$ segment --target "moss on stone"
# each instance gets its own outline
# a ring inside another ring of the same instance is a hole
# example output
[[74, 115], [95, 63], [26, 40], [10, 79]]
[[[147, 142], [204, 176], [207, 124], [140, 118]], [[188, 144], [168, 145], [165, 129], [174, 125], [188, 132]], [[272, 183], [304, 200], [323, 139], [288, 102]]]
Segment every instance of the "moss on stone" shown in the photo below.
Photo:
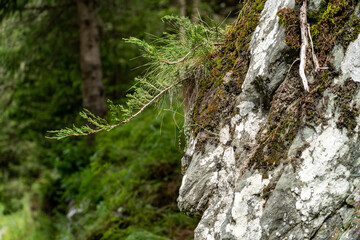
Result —
[[[315, 14], [310, 12], [309, 21], [313, 27], [311, 29], [315, 47], [315, 52], [319, 59], [320, 65], [326, 65], [330, 68], [317, 73], [312, 72], [314, 79], [314, 83], [310, 84], [311, 91], [307, 94], [303, 91], [300, 78], [298, 72], [298, 64], [289, 72], [288, 77], [277, 90], [273, 98], [267, 121], [265, 125], [259, 132], [257, 137], [258, 147], [255, 152], [249, 163], [251, 167], [262, 171], [265, 178], [267, 176], [267, 172], [287, 160], [288, 151], [300, 128], [306, 125], [318, 126], [327, 124], [328, 119], [325, 118], [325, 114], [328, 100], [324, 95], [325, 90], [332, 88], [337, 97], [336, 102], [336, 107], [340, 112], [340, 116], [337, 122], [337, 127], [348, 129], [348, 134], [354, 130], [357, 124], [356, 119], [360, 113], [359, 108], [355, 105], [350, 103], [358, 86], [352, 81], [348, 81], [341, 87], [333, 85], [333, 79], [339, 75], [331, 64], [331, 51], [336, 44], [341, 44], [346, 49], [350, 42], [358, 36], [360, 27], [360, 20], [353, 15], [356, 4], [360, 1], [330, 0], [324, 3], [322, 8]], [[300, 38], [299, 24], [296, 20], [297, 13], [295, 9], [282, 9], [278, 13], [281, 23], [285, 26], [287, 31], [286, 41], [294, 50], [299, 48], [298, 42]], [[312, 67], [309, 60], [306, 69], [308, 75], [310, 75]]]
[[341, 129], [344, 128], [348, 130], [347, 133], [348, 136], [352, 136], [353, 132], [357, 125], [356, 119], [360, 114], [360, 110], [356, 103], [351, 103], [353, 102], [353, 98], [360, 84], [355, 82], [348, 78], [343, 85], [335, 86], [333, 91], [336, 95], [336, 100], [335, 98], [337, 110], [341, 113], [336, 123], [337, 127]]
[[[328, 120], [325, 116], [328, 98], [324, 97], [324, 92], [328, 89], [333, 89], [337, 97], [336, 106], [340, 114], [337, 124], [338, 128], [346, 128], [350, 133], [356, 126], [356, 120], [360, 111], [356, 105], [351, 105], [349, 101], [354, 95], [353, 89], [357, 89], [353, 82], [348, 82], [342, 87], [336, 87], [332, 80], [340, 74], [331, 65], [331, 53], [335, 44], [341, 44], [346, 49], [349, 43], [355, 39], [360, 31], [360, 20], [353, 15], [356, 4], [360, 1], [329, 0], [324, 2], [321, 9], [315, 13], [309, 13], [309, 21], [316, 54], [321, 66], [327, 65], [329, 69], [314, 73], [309, 56], [306, 69], [307, 75], [313, 75], [314, 81], [310, 85], [311, 93], [305, 93], [302, 87], [297, 64], [295, 64], [285, 80], [276, 91], [272, 99], [266, 123], [259, 132], [257, 138], [258, 147], [249, 162], [249, 166], [262, 171], [265, 177], [270, 169], [272, 169], [288, 158], [287, 154], [290, 147], [297, 135], [299, 130], [306, 125], [317, 126], [326, 125]], [[241, 86], [247, 73], [250, 60], [249, 45], [251, 35], [258, 23], [265, 1], [258, 0], [244, 6], [237, 21], [228, 30], [223, 47], [215, 54], [217, 61], [208, 78], [201, 81], [200, 86], [200, 92], [193, 115], [193, 119], [197, 126], [194, 132], [195, 134], [203, 128], [214, 132], [219, 126], [220, 120], [232, 115], [234, 101], [236, 96], [241, 93]], [[286, 41], [291, 48], [298, 50], [300, 46], [300, 34], [298, 16], [299, 0], [296, 9], [282, 9], [278, 13], [281, 22], [287, 29]], [[228, 73], [232, 74], [230, 81], [223, 81]], [[271, 190], [265, 192], [264, 196]]]
[[288, 8], [286, 8], [279, 10], [277, 14], [280, 20], [280, 24], [286, 27], [286, 36], [285, 40], [287, 45], [288, 45], [293, 49], [299, 51], [301, 43], [300, 38], [300, 29], [299, 12], [294, 9]]
[[359, 32], [358, 27], [358, 19], [355, 18], [353, 13], [359, 0], [352, 1], [344, 0], [330, 0], [327, 5], [326, 5], [315, 14], [309, 15], [309, 21], [312, 25], [311, 30], [312, 37], [314, 41], [314, 46], [320, 65], [325, 65], [328, 61], [328, 57], [333, 48], [337, 44], [342, 44], [346, 48], [350, 42], [354, 40], [357, 36], [356, 32]]
[[273, 98], [266, 123], [262, 130], [260, 130], [257, 137], [258, 147], [249, 162], [251, 166], [262, 171], [264, 178], [267, 174], [267, 171], [272, 169], [275, 167], [286, 157], [288, 149], [295, 138], [299, 129], [301, 121], [300, 121], [302, 112], [301, 109], [302, 103], [304, 99], [304, 95], [299, 80], [294, 76], [297, 70], [293, 69], [290, 74], [290, 77], [285, 80], [280, 86], [276, 92]]
[[[250, 61], [249, 45], [252, 34], [258, 24], [260, 18], [260, 14], [266, 1], [264, 0], [256, 0], [243, 3], [243, 7], [236, 22], [230, 26], [225, 36], [224, 46], [220, 50], [213, 54], [217, 59], [215, 67], [211, 71], [209, 77], [200, 81], [200, 92], [195, 104], [193, 115], [193, 120], [196, 126], [194, 130], [195, 135], [201, 128], [213, 131], [218, 127], [220, 118], [231, 115], [233, 100], [235, 96], [241, 93], [241, 87], [246, 75]], [[231, 82], [224, 82], [224, 76], [231, 71]]]

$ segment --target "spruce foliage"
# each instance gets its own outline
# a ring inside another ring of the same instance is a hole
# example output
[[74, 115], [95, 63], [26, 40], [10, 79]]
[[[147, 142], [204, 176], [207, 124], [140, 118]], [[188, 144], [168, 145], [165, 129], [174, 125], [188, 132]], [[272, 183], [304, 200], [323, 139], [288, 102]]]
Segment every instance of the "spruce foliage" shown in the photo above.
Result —
[[211, 55], [216, 49], [217, 42], [221, 41], [223, 29], [211, 27], [203, 21], [199, 23], [192, 23], [188, 18], [172, 16], [165, 16], [161, 20], [172, 25], [172, 32], [166, 32], [160, 37], [154, 37], [150, 43], [133, 37], [124, 40], [129, 43], [134, 44], [141, 50], [142, 56], [148, 60], [144, 76], [136, 78], [136, 83], [132, 88], [132, 93], [127, 95], [127, 101], [125, 105], [117, 105], [108, 100], [108, 120], [96, 116], [86, 109], [80, 113], [81, 117], [91, 124], [78, 127], [74, 125], [60, 130], [50, 131], [48, 138], [55, 139], [60, 139], [71, 136], [82, 136], [106, 130], [108, 131], [114, 128], [127, 123], [152, 104], [161, 102], [162, 99], [171, 99], [186, 81], [195, 81], [199, 72], [195, 69], [201, 68], [202, 77], [206, 77], [208, 72], [207, 70], [211, 64]]

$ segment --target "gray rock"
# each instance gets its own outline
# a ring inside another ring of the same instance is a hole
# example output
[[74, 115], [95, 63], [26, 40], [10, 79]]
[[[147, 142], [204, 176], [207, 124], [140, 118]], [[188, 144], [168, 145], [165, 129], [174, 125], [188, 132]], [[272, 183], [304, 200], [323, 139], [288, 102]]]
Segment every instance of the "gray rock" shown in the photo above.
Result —
[[349, 45], [344, 58], [341, 64], [341, 69], [344, 74], [344, 78], [351, 77], [354, 81], [359, 82], [360, 82], [360, 34], [357, 39]]
[[354, 15], [359, 18], [360, 16], [360, 4], [359, 2], [355, 9]]
[[311, 11], [318, 11], [320, 9], [321, 5], [324, 0], [310, 0], [308, 3], [308, 10]]
[[251, 59], [249, 69], [242, 87], [244, 93], [249, 97], [255, 97], [263, 94], [272, 93], [280, 84], [284, 79], [288, 65], [284, 62], [283, 55], [279, 54], [288, 48], [285, 43], [285, 31], [284, 27], [280, 25], [278, 16], [276, 14], [281, 8], [293, 8], [295, 5], [295, 0], [268, 0], [266, 3], [262, 12], [260, 22], [252, 36], [250, 44], [251, 52]]
[[[313, 99], [304, 97], [307, 101], [312, 100], [315, 119], [320, 112], [323, 121], [313, 121], [306, 118], [299, 119], [300, 125], [292, 140], [288, 142], [288, 146], [279, 164], [267, 168], [266, 172], [249, 164], [261, 146], [259, 142], [274, 131], [266, 128], [271, 114], [278, 113], [264, 110], [258, 100], [264, 94], [269, 94], [270, 99], [280, 95], [288, 82], [301, 80], [286, 77], [290, 63], [282, 56], [287, 54], [288, 48], [284, 42], [284, 30], [279, 24], [276, 14], [279, 9], [285, 7], [294, 7], [296, 1], [288, 0], [268, 0], [265, 5], [260, 22], [254, 33], [250, 44], [251, 52], [251, 61], [243, 86], [243, 92], [237, 97], [236, 110], [231, 117], [219, 122], [219, 131], [216, 135], [202, 132], [189, 140], [182, 163], [186, 171], [183, 178], [178, 203], [180, 209], [190, 215], [199, 215], [201, 219], [195, 231], [195, 239], [202, 240], [222, 239], [233, 240], [265, 240], [270, 239], [279, 240], [314, 240], [337, 239], [343, 240], [360, 239], [359, 234], [360, 228], [356, 216], [359, 212], [360, 196], [360, 117], [356, 117], [354, 121], [357, 125], [349, 135], [348, 128], [339, 126], [339, 121], [349, 116], [344, 114], [343, 97], [349, 97], [347, 93], [338, 93], [336, 89], [347, 82], [349, 77], [356, 82], [360, 82], [360, 38], [350, 44], [346, 50], [338, 44], [332, 51], [335, 75], [330, 87]], [[360, 84], [356, 85], [356, 90], [351, 99], [344, 103], [350, 106], [360, 106]], [[280, 102], [280, 98], [270, 104], [277, 103], [291, 109], [298, 102]], [[310, 1], [310, 6], [317, 7], [321, 6], [321, 1]], [[231, 82], [232, 72], [225, 75], [225, 82]], [[309, 78], [313, 77], [315, 85], [316, 80], [312, 72], [308, 71]], [[304, 111], [305, 106], [301, 105], [300, 111]], [[265, 162], [265, 157], [259, 161]]]
[[341, 64], [343, 60], [345, 55], [344, 52], [344, 48], [340, 45], [336, 45], [333, 50], [332, 54], [334, 58], [334, 63], [333, 61], [336, 70], [339, 71], [341, 66]]

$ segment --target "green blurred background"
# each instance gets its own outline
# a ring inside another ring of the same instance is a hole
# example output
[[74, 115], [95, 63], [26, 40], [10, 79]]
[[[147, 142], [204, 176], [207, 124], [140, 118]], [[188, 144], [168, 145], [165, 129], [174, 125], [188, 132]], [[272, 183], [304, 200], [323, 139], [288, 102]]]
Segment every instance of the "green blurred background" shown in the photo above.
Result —
[[[98, 134], [92, 146], [85, 138], [74, 138], [57, 141], [45, 139], [46, 131], [65, 127], [75, 123], [82, 124], [77, 112], [82, 111], [81, 74], [79, 59], [79, 30], [77, 19], [76, 1], [48, 0], [0, 0], [0, 194], [0, 240], [19, 239], [170, 239], [191, 239], [198, 219], [188, 217], [178, 211], [176, 200], [181, 180], [181, 170], [180, 161], [185, 143], [182, 129], [176, 126], [183, 121], [180, 107], [177, 113], [153, 108], [146, 111], [135, 120], [110, 132]], [[152, 34], [158, 36], [171, 29], [160, 20], [163, 15], [180, 15], [181, 0], [102, 0], [96, 2], [105, 97], [117, 103], [122, 103], [132, 84], [135, 76], [140, 75], [146, 70], [140, 66], [145, 64], [137, 49], [121, 40], [131, 36], [143, 39], [151, 39]], [[187, 1], [184, 9], [189, 18], [199, 15], [212, 26], [225, 20], [230, 23], [236, 15], [238, 1], [213, 0], [203, 1]]]

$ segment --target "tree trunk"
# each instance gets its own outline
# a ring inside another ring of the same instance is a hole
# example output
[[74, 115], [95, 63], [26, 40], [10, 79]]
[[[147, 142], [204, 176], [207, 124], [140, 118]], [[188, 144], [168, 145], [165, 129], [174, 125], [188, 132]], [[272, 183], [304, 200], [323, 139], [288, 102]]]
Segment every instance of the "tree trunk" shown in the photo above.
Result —
[[185, 17], [186, 15], [186, 0], [179, 0], [180, 11], [180, 15], [181, 17]]
[[198, 15], [199, 12], [198, 7], [200, 3], [200, 0], [193, 0], [192, 9], [192, 14], [191, 18], [192, 22], [197, 23], [199, 22], [199, 15], [198, 17], [199, 13]]
[[97, 18], [96, 5], [96, 0], [77, 0], [78, 17], [80, 45], [80, 62], [82, 77], [82, 87], [83, 107], [88, 109], [94, 114], [101, 117], [105, 114], [106, 108], [102, 78], [102, 68], [100, 52], [99, 33], [96, 18]]

